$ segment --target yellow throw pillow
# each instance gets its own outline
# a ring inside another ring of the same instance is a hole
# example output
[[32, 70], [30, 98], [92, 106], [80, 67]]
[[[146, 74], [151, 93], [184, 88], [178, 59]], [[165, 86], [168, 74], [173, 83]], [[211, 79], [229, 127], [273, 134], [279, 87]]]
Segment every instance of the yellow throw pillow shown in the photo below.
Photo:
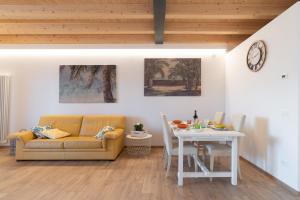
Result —
[[49, 130], [45, 130], [41, 133], [45, 136], [50, 139], [56, 139], [66, 137], [71, 135], [71, 133], [65, 132], [58, 129], [47, 129]]

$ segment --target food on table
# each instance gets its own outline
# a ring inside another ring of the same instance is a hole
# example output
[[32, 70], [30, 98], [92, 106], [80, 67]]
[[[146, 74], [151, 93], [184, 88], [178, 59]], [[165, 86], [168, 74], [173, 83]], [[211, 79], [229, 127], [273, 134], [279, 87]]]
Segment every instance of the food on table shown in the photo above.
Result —
[[179, 120], [173, 120], [173, 123], [175, 124], [179, 124], [183, 121]]
[[201, 129], [202, 128], [201, 123], [196, 123], [195, 125], [194, 123], [194, 128], [197, 129]]
[[226, 128], [225, 127], [225, 125], [223, 124], [215, 124], [215, 128], [222, 129]]
[[187, 128], [189, 126], [186, 124], [177, 124], [177, 127], [183, 129]]

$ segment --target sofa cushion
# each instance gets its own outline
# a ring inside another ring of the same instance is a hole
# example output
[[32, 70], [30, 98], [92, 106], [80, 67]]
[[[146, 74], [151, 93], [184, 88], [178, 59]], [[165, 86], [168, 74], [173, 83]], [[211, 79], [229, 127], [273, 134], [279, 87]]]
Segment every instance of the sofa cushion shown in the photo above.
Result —
[[64, 144], [64, 138], [60, 139], [37, 139], [31, 140], [25, 143], [25, 148], [34, 149], [62, 149]]
[[116, 130], [113, 128], [115, 127], [108, 126], [106, 126], [101, 129], [100, 130], [96, 135], [95, 137], [98, 139], [104, 139], [104, 138], [105, 133]]
[[48, 138], [44, 135], [43, 134], [42, 132], [53, 128], [49, 125], [44, 125], [46, 126], [36, 126], [32, 127], [31, 131], [32, 131], [35, 136], [40, 139], [46, 139]]
[[70, 133], [63, 131], [62, 131], [58, 129], [50, 129], [42, 131], [42, 135], [43, 135], [48, 138], [53, 139], [63, 138], [71, 135]]
[[84, 116], [83, 119], [82, 125], [81, 127], [80, 136], [95, 136], [103, 127], [107, 126], [111, 126], [115, 128], [119, 128], [124, 129], [125, 127], [125, 118], [124, 116], [116, 115], [91, 115], [89, 116]]
[[66, 132], [71, 133], [71, 136], [78, 136], [81, 128], [81, 124], [82, 122], [83, 116], [79, 115], [51, 115], [47, 116], [43, 116], [40, 118], [39, 125], [41, 126], [50, 125], [53, 127], [51, 128], [56, 128]]
[[64, 143], [64, 148], [67, 149], [96, 149], [103, 148], [102, 141], [102, 140], [97, 139], [94, 137], [66, 137]]

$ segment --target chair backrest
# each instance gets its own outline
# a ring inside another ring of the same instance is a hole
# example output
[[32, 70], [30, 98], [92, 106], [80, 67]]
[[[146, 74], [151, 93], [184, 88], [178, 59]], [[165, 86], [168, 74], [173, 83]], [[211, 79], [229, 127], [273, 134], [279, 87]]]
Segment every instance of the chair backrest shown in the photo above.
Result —
[[214, 122], [216, 124], [222, 124], [224, 122], [224, 118], [225, 114], [224, 112], [217, 112], [215, 113]]
[[171, 155], [172, 147], [171, 130], [169, 125], [167, 119], [166, 115], [162, 113], [160, 113], [162, 122], [163, 134], [163, 138], [165, 146], [166, 152], [167, 150], [168, 155]]
[[236, 114], [232, 116], [232, 126], [234, 131], [238, 131], [239, 132], [241, 131], [243, 127], [245, 122], [246, 116], [242, 114]]

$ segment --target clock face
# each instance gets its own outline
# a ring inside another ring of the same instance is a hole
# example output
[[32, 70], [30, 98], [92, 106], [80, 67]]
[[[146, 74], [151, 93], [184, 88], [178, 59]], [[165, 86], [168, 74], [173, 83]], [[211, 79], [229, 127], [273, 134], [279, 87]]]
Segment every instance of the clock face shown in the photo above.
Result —
[[266, 47], [264, 42], [262, 41], [258, 41], [251, 45], [251, 46], [248, 52], [247, 59], [247, 63], [248, 67], [251, 71], [255, 72], [259, 71], [262, 67], [265, 61], [266, 55]]

